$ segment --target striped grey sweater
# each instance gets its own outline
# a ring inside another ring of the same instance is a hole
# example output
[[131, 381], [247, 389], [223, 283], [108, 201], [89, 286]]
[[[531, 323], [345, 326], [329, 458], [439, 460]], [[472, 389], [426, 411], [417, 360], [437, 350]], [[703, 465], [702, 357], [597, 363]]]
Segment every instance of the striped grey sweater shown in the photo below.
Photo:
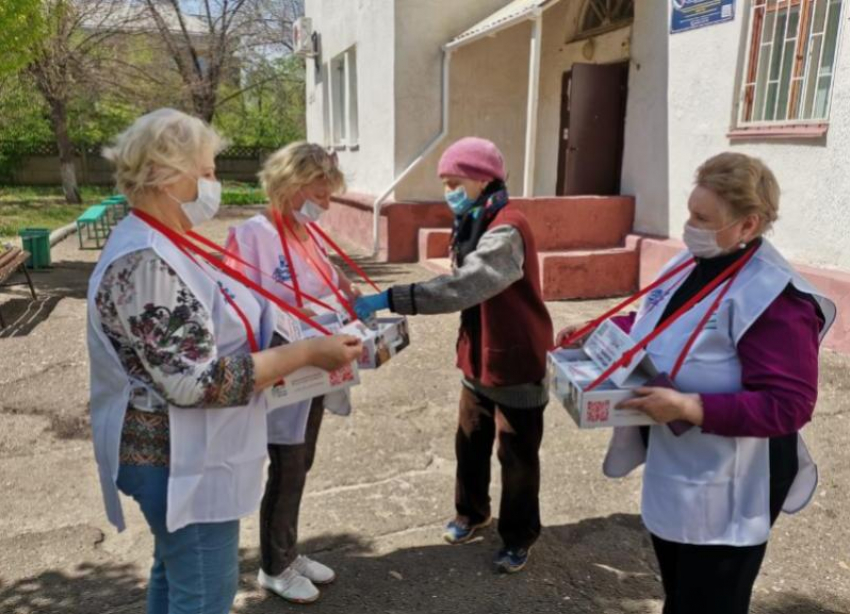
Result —
[[[390, 304], [392, 311], [403, 315], [436, 314], [459, 312], [479, 304], [497, 295], [523, 277], [524, 254], [525, 250], [521, 234], [513, 226], [503, 225], [490, 229], [482, 235], [475, 250], [464, 258], [463, 266], [454, 267], [451, 274], [439, 276], [426, 282], [392, 287], [390, 291]], [[546, 381], [505, 387], [487, 387], [476, 381], [464, 377], [463, 385], [498, 404], [514, 408], [533, 408], [545, 405], [548, 401], [548, 386]]]

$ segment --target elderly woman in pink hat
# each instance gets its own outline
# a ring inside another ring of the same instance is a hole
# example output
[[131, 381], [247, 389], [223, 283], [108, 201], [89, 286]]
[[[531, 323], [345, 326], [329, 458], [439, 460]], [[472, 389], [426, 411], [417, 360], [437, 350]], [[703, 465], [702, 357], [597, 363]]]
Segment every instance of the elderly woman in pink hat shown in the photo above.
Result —
[[384, 308], [403, 315], [461, 312], [457, 364], [463, 375], [456, 440], [456, 517], [446, 526], [445, 539], [451, 544], [463, 544], [491, 522], [489, 489], [491, 453], [496, 440], [502, 469], [502, 490], [498, 528], [503, 544], [495, 560], [499, 572], [519, 572], [527, 563], [529, 550], [540, 534], [539, 492], [540, 478], [539, 450], [543, 433], [543, 413], [549, 397], [545, 378], [546, 353], [553, 343], [552, 324], [541, 294], [537, 252], [532, 232], [524, 215], [511, 204], [505, 184], [506, 175], [502, 152], [489, 140], [469, 136], [449, 146], [439, 162], [439, 174], [445, 189], [445, 201], [456, 217], [451, 241], [453, 272], [422, 283], [395, 286], [382, 293], [359, 298], [354, 309], [365, 320]]

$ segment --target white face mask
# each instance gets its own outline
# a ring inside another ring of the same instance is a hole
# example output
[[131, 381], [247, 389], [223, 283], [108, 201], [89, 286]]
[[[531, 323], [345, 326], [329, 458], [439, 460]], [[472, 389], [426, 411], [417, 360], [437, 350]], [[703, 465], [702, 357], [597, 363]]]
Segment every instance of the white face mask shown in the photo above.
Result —
[[311, 222], [318, 222], [321, 217], [326, 211], [325, 209], [310, 199], [306, 199], [299, 211], [302, 217]]
[[219, 209], [221, 202], [222, 187], [220, 182], [202, 178], [197, 179], [197, 186], [198, 194], [195, 200], [186, 202], [182, 202], [167, 192], [166, 192], [174, 201], [179, 203], [183, 212], [189, 220], [192, 226], [195, 227], [205, 222], [210, 220], [215, 216]]
[[694, 257], [708, 259], [722, 255], [728, 251], [721, 247], [717, 244], [717, 234], [735, 225], [738, 221], [737, 220], [723, 228], [716, 230], [698, 228], [688, 223], [685, 224], [683, 236], [683, 240], [687, 247]]

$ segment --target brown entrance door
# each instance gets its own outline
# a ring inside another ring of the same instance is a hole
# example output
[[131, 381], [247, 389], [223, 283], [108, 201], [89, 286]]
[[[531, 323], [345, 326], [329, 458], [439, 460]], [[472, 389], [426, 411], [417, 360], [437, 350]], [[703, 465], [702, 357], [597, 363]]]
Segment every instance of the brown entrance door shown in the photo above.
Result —
[[619, 195], [620, 188], [628, 81], [629, 62], [615, 64], [598, 65], [592, 64], [574, 64], [571, 71], [565, 73], [562, 86], [562, 121], [559, 150], [558, 195]]

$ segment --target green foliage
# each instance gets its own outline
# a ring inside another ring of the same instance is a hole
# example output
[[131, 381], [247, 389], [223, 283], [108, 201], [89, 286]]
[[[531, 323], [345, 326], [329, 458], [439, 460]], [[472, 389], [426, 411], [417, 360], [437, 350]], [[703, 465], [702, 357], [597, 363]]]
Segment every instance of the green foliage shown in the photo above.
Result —
[[303, 60], [291, 56], [262, 62], [255, 67], [245, 69], [241, 86], [244, 90], [237, 93], [235, 85], [222, 86], [219, 98], [221, 102], [214, 121], [215, 126], [235, 145], [254, 146], [274, 149], [293, 141], [304, 139], [306, 135], [305, 114], [305, 89]]
[[24, 75], [8, 76], [0, 82], [0, 146], [5, 150], [20, 149], [51, 141], [53, 136], [48, 117], [48, 109], [31, 80]]
[[0, 84], [0, 179], [7, 178], [21, 159], [20, 152], [29, 150], [43, 143], [53, 141], [52, 129], [48, 120], [46, 104], [36, 91], [31, 81], [22, 75], [14, 75], [5, 78]]
[[33, 47], [32, 43], [43, 36], [43, 23], [41, 11], [41, 0], [1, 0], [0, 5], [0, 75], [11, 74], [24, 67], [31, 60]]
[[[46, 103], [38, 93], [31, 79], [24, 74], [8, 76], [0, 84], [0, 179], [7, 179], [15, 166], [25, 154], [42, 145], [54, 143], [54, 139]], [[76, 146], [97, 145], [107, 142], [126, 127], [142, 113], [140, 109], [118, 97], [108, 95], [101, 97], [85, 94], [73, 98], [69, 107], [69, 135]]]
[[[95, 146], [108, 142], [143, 113], [166, 105], [191, 112], [191, 102], [184, 86], [161, 42], [149, 37], [116, 35], [110, 37], [70, 65], [83, 68], [73, 70], [61, 84], [67, 104], [67, 129], [71, 141], [76, 147]], [[303, 60], [293, 56], [256, 58], [233, 68], [233, 74], [222, 80], [218, 94], [219, 105], [213, 123], [233, 145], [273, 149], [306, 137], [305, 69]], [[29, 66], [22, 60], [15, 63], [16, 72], [3, 74], [4, 67], [11, 66], [4, 51], [14, 35], [4, 30], [6, 23], [19, 24], [28, 6], [32, 11], [24, 47], [32, 48], [36, 54], [53, 48], [48, 32], [55, 32], [74, 5], [67, 0], [0, 0], [0, 160], [0, 181], [8, 181], [15, 168], [28, 153], [56, 143], [49, 107], [36, 83], [32, 60], [38, 56], [28, 55]], [[239, 189], [232, 193], [233, 204], [250, 204], [263, 200], [257, 190]], [[87, 34], [81, 31], [68, 37], [68, 44]]]
[[256, 184], [252, 184], [233, 182], [225, 182], [222, 192], [222, 204], [231, 206], [250, 205], [265, 204], [267, 199], [260, 186]]
[[127, 127], [142, 113], [142, 109], [133, 104], [115, 96], [106, 95], [101, 97], [80, 96], [73, 99], [69, 109], [69, 132], [72, 141], [77, 145], [100, 145], [108, 142]]

